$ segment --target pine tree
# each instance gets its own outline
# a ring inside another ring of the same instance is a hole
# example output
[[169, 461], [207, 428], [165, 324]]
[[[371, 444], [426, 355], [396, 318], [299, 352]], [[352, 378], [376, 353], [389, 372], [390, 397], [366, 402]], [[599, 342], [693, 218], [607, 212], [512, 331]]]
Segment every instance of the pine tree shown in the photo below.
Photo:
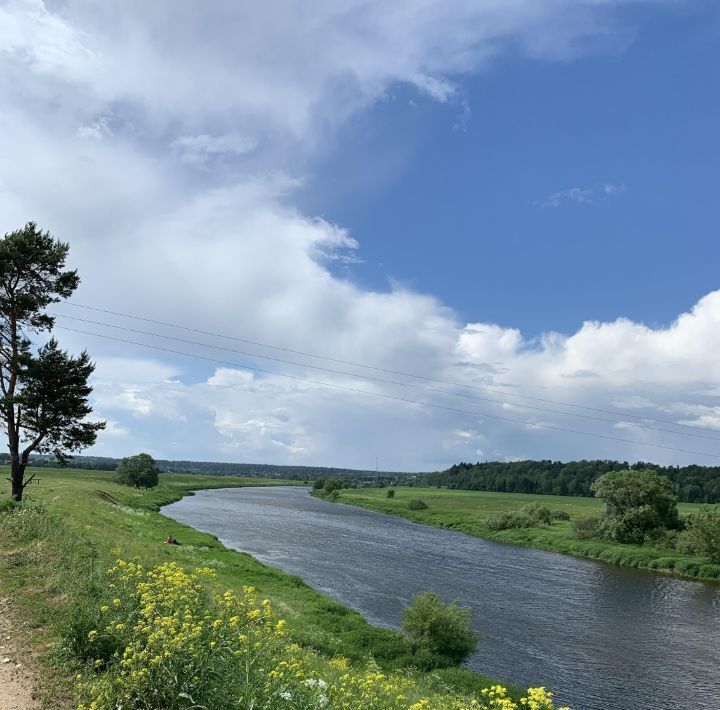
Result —
[[52, 330], [54, 318], [44, 310], [50, 305], [71, 296], [80, 283], [77, 271], [64, 269], [69, 247], [29, 222], [24, 228], [6, 234], [0, 241], [0, 427], [7, 435], [10, 456], [12, 496], [15, 501], [21, 501], [24, 490], [33, 477], [24, 478], [31, 453], [53, 453], [59, 461], [65, 462], [69, 453], [78, 451], [95, 443], [97, 431], [104, 428], [105, 423], [85, 421], [92, 410], [87, 401], [92, 389], [87, 382], [95, 367], [86, 351], [76, 358], [61, 349], [54, 337], [34, 354], [30, 335]]

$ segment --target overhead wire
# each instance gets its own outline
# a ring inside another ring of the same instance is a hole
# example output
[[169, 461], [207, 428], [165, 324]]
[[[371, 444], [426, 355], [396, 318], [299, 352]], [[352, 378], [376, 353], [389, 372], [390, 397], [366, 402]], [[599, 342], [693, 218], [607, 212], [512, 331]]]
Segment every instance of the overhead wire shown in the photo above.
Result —
[[66, 301], [55, 305], [65, 305], [177, 329], [204, 335], [257, 346], [356, 367], [442, 384], [481, 391], [518, 399], [524, 399], [600, 413], [628, 419], [653, 422], [682, 428], [702, 430], [718, 434], [716, 429], [699, 425], [676, 422], [666, 419], [636, 414], [619, 409], [613, 410], [524, 394], [520, 394], [453, 380], [442, 379], [404, 371], [380, 367], [303, 351], [210, 331], [122, 312], [78, 303], [74, 301]]
[[[592, 415], [558, 410], [522, 403], [516, 403], [474, 395], [440, 389], [368, 375], [359, 374], [306, 363], [302, 363], [282, 358], [234, 349], [212, 344], [108, 323], [61, 314], [54, 314], [61, 318], [138, 334], [231, 353], [253, 358], [264, 359], [284, 364], [309, 368], [333, 374], [347, 376], [369, 381], [397, 386], [454, 397], [462, 397], [467, 399], [486, 402], [554, 414], [579, 418], [616, 425], [622, 422]], [[720, 438], [706, 435], [651, 426], [634, 422], [630, 426], [652, 431], [719, 442]]]
[[330, 383], [296, 375], [274, 371], [247, 365], [225, 361], [194, 353], [185, 352], [99, 333], [90, 332], [79, 329], [56, 325], [55, 327], [67, 331], [151, 349], [210, 362], [227, 366], [310, 383], [325, 387], [427, 407], [522, 425], [537, 429], [538, 428], [626, 443], [640, 446], [660, 449], [712, 458], [720, 458], [720, 454], [691, 450], [654, 443], [650, 443], [603, 434], [578, 430], [547, 424], [523, 420], [453, 407], [436, 403], [420, 401], [379, 392], [372, 392], [335, 383]]

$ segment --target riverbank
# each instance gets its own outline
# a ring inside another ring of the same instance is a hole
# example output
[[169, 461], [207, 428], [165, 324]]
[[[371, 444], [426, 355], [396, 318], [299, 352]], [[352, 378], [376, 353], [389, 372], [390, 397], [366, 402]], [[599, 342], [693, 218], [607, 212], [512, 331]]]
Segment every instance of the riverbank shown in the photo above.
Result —
[[[160, 486], [150, 491], [139, 491], [115, 484], [110, 473], [99, 472], [41, 469], [37, 475], [41, 482], [28, 490], [29, 507], [44, 513], [36, 517], [33, 533], [18, 537], [17, 529], [0, 524], [0, 590], [12, 605], [15, 614], [32, 625], [26, 642], [40, 652], [42, 662], [49, 671], [48, 705], [67, 708], [72, 694], [67, 669], [67, 657], [57, 645], [63, 629], [81, 613], [92, 613], [83, 607], [93, 602], [82, 596], [88, 586], [105, 586], [105, 570], [118, 559], [137, 560], [147, 567], [173, 562], [185, 569], [208, 567], [215, 571], [215, 588], [241, 591], [244, 585], [253, 585], [260, 596], [268, 598], [279, 615], [287, 621], [288, 638], [326, 659], [341, 655], [360, 668], [371, 655], [384, 670], [409, 673], [417, 690], [429, 694], [444, 691], [476, 694], [496, 681], [466, 669], [450, 669], [425, 673], [410, 672], [406, 650], [395, 632], [371, 626], [362, 616], [307, 586], [302, 580], [260, 563], [248, 555], [225, 548], [216, 538], [169, 519], [159, 513], [159, 508], [199, 489], [289, 484], [285, 481], [168, 474], [162, 474]], [[179, 546], [162, 544], [169, 534], [181, 542]]]
[[[633, 545], [626, 545], [598, 540], [577, 540], [572, 533], [572, 524], [575, 519], [599, 513], [602, 503], [595, 498], [467, 491], [428, 488], [396, 487], [394, 497], [387, 498], [387, 489], [367, 488], [343, 489], [336, 502], [347, 504], [386, 514], [399, 516], [414, 522], [457, 531], [489, 540], [598, 560], [616, 565], [644, 569], [698, 580], [715, 582], [720, 581], [720, 567], [699, 556], [685, 555], [676, 550]], [[569, 521], [555, 521], [548, 526], [497, 531], [490, 530], [483, 525], [486, 517], [494, 513], [512, 511], [534, 502], [565, 512], [571, 517]], [[418, 498], [424, 500], [428, 508], [412, 511], [408, 506], [409, 500]], [[681, 513], [688, 513], [699, 508], [697, 504], [680, 503], [678, 507]]]

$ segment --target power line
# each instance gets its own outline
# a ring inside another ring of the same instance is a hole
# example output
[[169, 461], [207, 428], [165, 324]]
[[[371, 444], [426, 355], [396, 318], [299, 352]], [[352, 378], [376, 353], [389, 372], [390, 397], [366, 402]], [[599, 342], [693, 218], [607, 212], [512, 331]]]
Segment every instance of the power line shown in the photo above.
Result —
[[[617, 421], [592, 415], [556, 410], [523, 403], [519, 404], [460, 392], [455, 392], [377, 377], [369, 375], [363, 375], [305, 363], [301, 363], [281, 358], [229, 348], [217, 345], [132, 328], [124, 326], [70, 316], [57, 313], [58, 317], [95, 325], [197, 346], [210, 348], [254, 358], [264, 359], [300, 367], [307, 367], [325, 372], [376, 382], [398, 386], [450, 396], [455, 396], [473, 400], [524, 408], [541, 412], [576, 417], [589, 420], [613, 424], [617, 424]], [[686, 432], [680, 432], [668, 429], [633, 423], [633, 426], [647, 430], [720, 442], [720, 438], [705, 435]]]
[[178, 329], [195, 333], [258, 346], [271, 349], [362, 368], [442, 384], [487, 392], [517, 399], [524, 399], [590, 411], [619, 417], [652, 422], [690, 429], [696, 429], [716, 433], [716, 429], [699, 425], [680, 423], [665, 419], [640, 415], [621, 410], [611, 410], [523, 394], [517, 394], [496, 389], [450, 380], [441, 379], [403, 371], [379, 367], [274, 345], [214, 332], [194, 328], [178, 324], [96, 307], [69, 301], [66, 301], [56, 305], [65, 305]]
[[614, 436], [572, 429], [522, 420], [515, 419], [428, 402], [413, 400], [383, 393], [369, 391], [321, 381], [295, 375], [283, 373], [221, 360], [200, 355], [149, 344], [63, 326], [56, 326], [57, 328], [68, 331], [165, 352], [228, 366], [315, 384], [325, 387], [433, 408], [532, 427], [586, 436], [625, 443], [712, 458], [720, 458], [720, 454], [690, 450], [663, 445], [646, 443]]

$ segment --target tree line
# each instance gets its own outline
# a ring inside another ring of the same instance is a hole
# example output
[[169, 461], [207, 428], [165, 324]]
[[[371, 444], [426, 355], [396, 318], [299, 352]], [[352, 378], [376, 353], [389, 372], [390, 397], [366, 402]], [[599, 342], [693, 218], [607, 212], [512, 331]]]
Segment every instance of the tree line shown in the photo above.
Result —
[[608, 473], [625, 470], [651, 470], [668, 478], [680, 501], [700, 503], [720, 503], [720, 467], [692, 465], [688, 466], [665, 466], [644, 462], [632, 464], [611, 460], [587, 460], [564, 462], [547, 460], [535, 461], [530, 460], [513, 462], [459, 463], [444, 471], [419, 476], [415, 485], [437, 486], [451, 488], [449, 489], [593, 497], [592, 484], [601, 476]]
[[[290, 480], [314, 480], [331, 476], [358, 482], [365, 480], [376, 482], [390, 483], [408, 479], [412, 474], [390, 472], [348, 469], [332, 467], [241, 463], [170, 460], [156, 459], [156, 465], [160, 472], [204, 474], [223, 476], [237, 476], [279, 478]], [[67, 458], [67, 463], [75, 469], [115, 471], [121, 460], [120, 458], [80, 455]], [[42, 455], [32, 458], [31, 465], [35, 467], [55, 468], [62, 465], [53, 455]], [[9, 456], [0, 453], [0, 464], [10, 463]]]

